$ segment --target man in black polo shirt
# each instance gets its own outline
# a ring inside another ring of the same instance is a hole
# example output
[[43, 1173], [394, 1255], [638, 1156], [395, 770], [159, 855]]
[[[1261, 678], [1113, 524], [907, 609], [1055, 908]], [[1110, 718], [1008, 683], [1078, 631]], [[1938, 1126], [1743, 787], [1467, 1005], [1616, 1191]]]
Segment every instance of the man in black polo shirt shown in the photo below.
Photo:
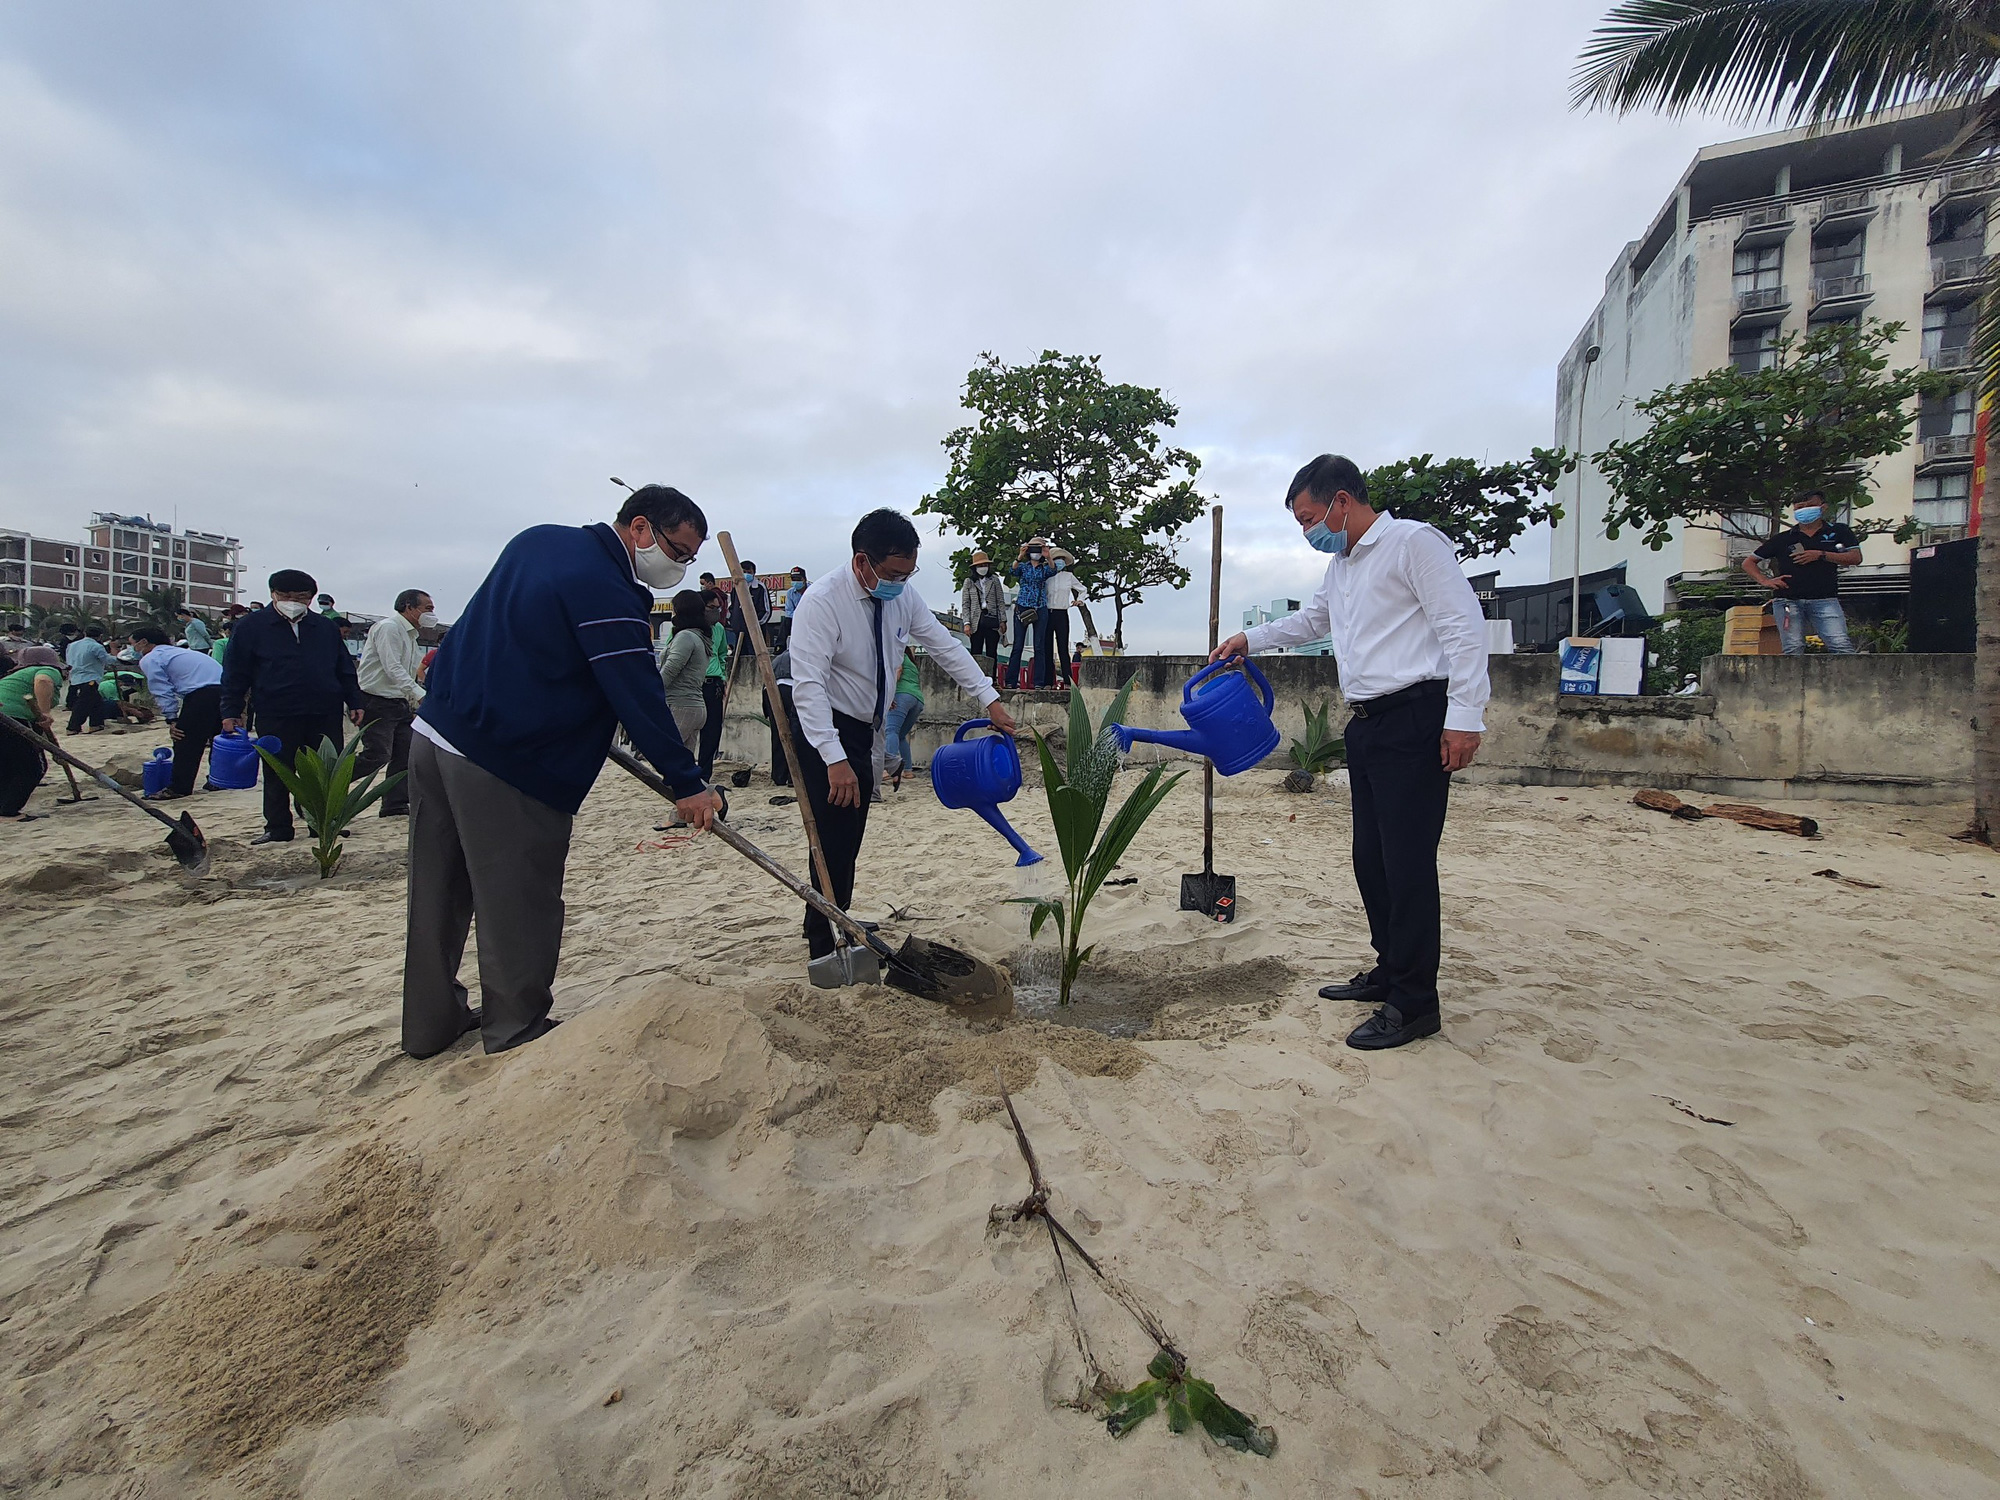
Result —
[[[1741, 565], [1750, 579], [1774, 592], [1773, 612], [1784, 655], [1804, 654], [1806, 635], [1817, 635], [1831, 654], [1855, 654], [1838, 594], [1837, 568], [1859, 564], [1862, 560], [1858, 536], [1844, 524], [1826, 519], [1824, 494], [1814, 490], [1801, 497], [1794, 506], [1794, 525], [1757, 548]], [[1768, 574], [1760, 564], [1767, 562], [1771, 568]]]

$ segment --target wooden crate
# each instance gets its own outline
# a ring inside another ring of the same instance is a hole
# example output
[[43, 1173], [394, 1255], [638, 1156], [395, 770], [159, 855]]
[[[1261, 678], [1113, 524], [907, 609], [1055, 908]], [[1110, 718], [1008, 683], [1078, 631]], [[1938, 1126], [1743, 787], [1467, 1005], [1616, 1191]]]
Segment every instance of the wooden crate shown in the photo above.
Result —
[[1776, 627], [1766, 607], [1756, 606], [1736, 606], [1726, 610], [1723, 655], [1781, 654]]

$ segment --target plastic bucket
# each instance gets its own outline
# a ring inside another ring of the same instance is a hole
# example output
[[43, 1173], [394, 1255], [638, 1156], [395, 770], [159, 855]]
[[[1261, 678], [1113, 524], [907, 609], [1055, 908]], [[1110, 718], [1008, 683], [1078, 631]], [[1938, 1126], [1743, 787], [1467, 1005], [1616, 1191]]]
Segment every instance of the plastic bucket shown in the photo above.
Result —
[[241, 729], [218, 734], [212, 742], [209, 763], [209, 780], [213, 785], [228, 789], [245, 789], [257, 785], [260, 764], [259, 747], [276, 754], [281, 742], [273, 735], [253, 740]]

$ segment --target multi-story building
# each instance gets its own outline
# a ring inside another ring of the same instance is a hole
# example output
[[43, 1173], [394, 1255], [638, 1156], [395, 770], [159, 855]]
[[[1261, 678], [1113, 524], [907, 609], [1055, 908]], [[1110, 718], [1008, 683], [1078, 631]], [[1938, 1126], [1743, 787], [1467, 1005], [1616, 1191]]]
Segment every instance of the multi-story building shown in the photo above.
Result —
[[[1703, 148], [1644, 234], [1626, 246], [1606, 277], [1604, 296], [1559, 365], [1556, 443], [1586, 454], [1644, 430], [1633, 404], [1663, 387], [1728, 364], [1751, 370], [1773, 364], [1780, 339], [1823, 323], [1871, 318], [1903, 326], [1888, 350], [1891, 366], [1970, 372], [1977, 298], [1988, 255], [1988, 213], [2000, 189], [2000, 160], [1949, 153], [1965, 113], [1916, 105], [1862, 122], [1781, 132]], [[1681, 528], [1663, 551], [1651, 552], [1628, 529], [1615, 541], [1604, 534], [1608, 487], [1588, 463], [1560, 492], [1567, 514], [1553, 531], [1551, 578], [1567, 578], [1576, 562], [1576, 526], [1582, 521], [1580, 566], [1585, 573], [1622, 566], [1649, 609], [1669, 608], [1680, 583], [1726, 581], [1754, 542], [1704, 528]], [[1908, 447], [1871, 465], [1873, 502], [1861, 517], [1871, 524], [1916, 518], [1930, 541], [1965, 535], [1975, 514], [1975, 409], [1969, 380], [1955, 395], [1924, 403]], [[1863, 565], [1843, 574], [1842, 594], [1905, 593], [1908, 552], [1886, 535], [1865, 544]]]
[[80, 546], [75, 542], [35, 536], [25, 531], [0, 528], [0, 627], [17, 628], [25, 623], [27, 607], [34, 604], [53, 609], [77, 606], [81, 597]]
[[[1242, 612], [1242, 628], [1247, 630], [1297, 612], [1301, 607], [1300, 601], [1293, 599], [1272, 599], [1268, 607], [1254, 606]], [[1267, 654], [1286, 654], [1324, 656], [1333, 654], [1329, 635], [1294, 647], [1272, 648]]]
[[238, 602], [241, 544], [236, 538], [195, 531], [180, 531], [146, 517], [98, 513], [91, 518], [83, 551], [83, 599], [86, 606], [113, 619], [128, 610], [143, 590], [176, 586], [193, 609], [214, 614]]

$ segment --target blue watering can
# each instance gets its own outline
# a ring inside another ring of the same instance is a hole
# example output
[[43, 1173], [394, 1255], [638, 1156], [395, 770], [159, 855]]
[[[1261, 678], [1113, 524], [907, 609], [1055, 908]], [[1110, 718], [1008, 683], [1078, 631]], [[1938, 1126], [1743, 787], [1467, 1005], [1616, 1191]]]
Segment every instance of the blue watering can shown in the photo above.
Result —
[[1261, 671], [1246, 659], [1243, 673], [1234, 672], [1234, 661], [1215, 662], [1194, 675], [1185, 686], [1181, 711], [1190, 728], [1183, 731], [1159, 731], [1115, 725], [1121, 751], [1129, 751], [1134, 742], [1158, 743], [1211, 759], [1221, 776], [1233, 776], [1256, 766], [1276, 749], [1282, 737], [1272, 719], [1275, 693]]
[[932, 786], [941, 804], [948, 808], [974, 810], [1018, 851], [1017, 867], [1039, 863], [1041, 858], [998, 811], [998, 805], [1012, 799], [1023, 784], [1019, 751], [1013, 739], [1002, 733], [967, 741], [969, 731], [993, 727], [990, 719], [975, 719], [960, 725], [951, 743], [941, 746], [932, 756], [929, 769]]
[[142, 794], [148, 798], [166, 790], [171, 782], [173, 767], [173, 752], [170, 747], [155, 747], [151, 757], [142, 763]]
[[275, 755], [280, 751], [281, 742], [275, 735], [252, 739], [243, 731], [239, 729], [219, 734], [212, 741], [209, 764], [209, 779], [214, 785], [228, 789], [245, 789], [256, 785], [260, 766], [259, 747]]

